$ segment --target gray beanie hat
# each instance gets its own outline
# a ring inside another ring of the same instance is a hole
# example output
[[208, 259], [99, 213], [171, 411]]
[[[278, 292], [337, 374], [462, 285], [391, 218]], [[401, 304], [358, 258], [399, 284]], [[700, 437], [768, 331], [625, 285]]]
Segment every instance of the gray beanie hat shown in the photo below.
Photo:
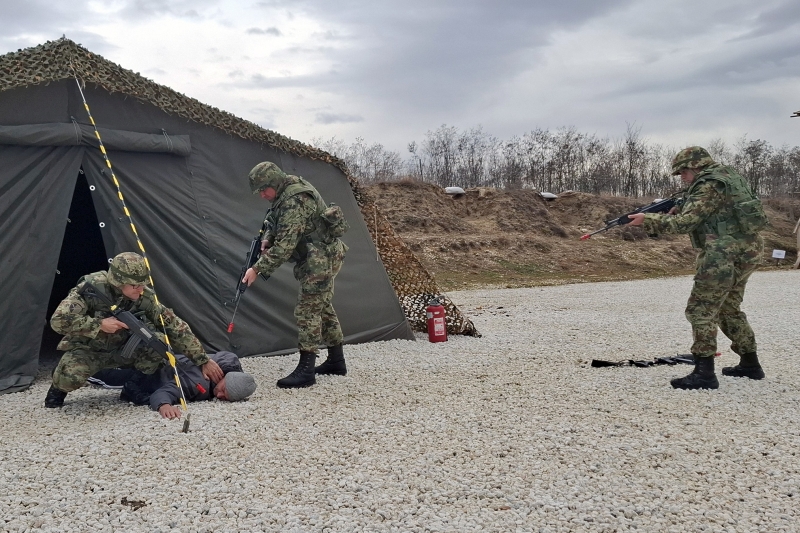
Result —
[[242, 372], [230, 372], [225, 375], [226, 391], [228, 400], [233, 402], [243, 400], [253, 394], [257, 386], [252, 375]]

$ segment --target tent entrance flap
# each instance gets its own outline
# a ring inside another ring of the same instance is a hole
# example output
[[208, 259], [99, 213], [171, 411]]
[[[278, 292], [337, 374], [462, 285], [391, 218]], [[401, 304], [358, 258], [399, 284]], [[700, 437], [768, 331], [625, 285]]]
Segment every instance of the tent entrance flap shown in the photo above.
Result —
[[[58, 264], [49, 299], [46, 316], [48, 321], [58, 305], [75, 285], [80, 277], [89, 273], [108, 269], [108, 264], [103, 239], [89, 184], [82, 167], [78, 174], [73, 194], [59, 257]], [[56, 347], [61, 337], [50, 328], [48, 323], [44, 330], [40, 352], [43, 357], [54, 355]]]
[[4, 298], [5, 305], [0, 308], [0, 383], [0, 394], [20, 390], [28, 386], [38, 372], [39, 350], [46, 323], [47, 304], [50, 296], [58, 263], [58, 251], [61, 245], [77, 176], [85, 150], [81, 147], [0, 146], [0, 248], [3, 252], [3, 260], [0, 264], [0, 293]]

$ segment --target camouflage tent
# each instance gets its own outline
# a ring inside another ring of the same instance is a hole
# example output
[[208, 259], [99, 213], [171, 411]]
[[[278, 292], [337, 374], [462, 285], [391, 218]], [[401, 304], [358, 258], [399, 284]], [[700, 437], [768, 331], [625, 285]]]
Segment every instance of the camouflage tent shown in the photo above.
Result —
[[[0, 249], [3, 257], [0, 280], [5, 303], [0, 314], [0, 393], [25, 389], [36, 375], [40, 351], [52, 351], [55, 344], [46, 318], [82, 274], [107, 268], [108, 259], [121, 251], [139, 251], [84, 106], [81, 86], [150, 262], [159, 298], [188, 321], [208, 350], [231, 349], [244, 356], [290, 353], [295, 350], [294, 304], [297, 288], [289, 266], [282, 267], [268, 282], [260, 281], [243, 296], [233, 335], [227, 335], [230, 305], [247, 247], [258, 228], [268, 204], [248, 192], [246, 174], [259, 161], [272, 160], [289, 173], [305, 176], [319, 189], [326, 200], [341, 205], [352, 227], [343, 239], [351, 248], [338, 280], [335, 301], [349, 343], [413, 337], [412, 329], [425, 327], [424, 306], [429, 297], [439, 293], [435, 283], [348, 172], [344, 163], [328, 154], [201, 103], [122, 68], [64, 38], [0, 57]], [[474, 326], [446, 299], [450, 333], [475, 334]]]

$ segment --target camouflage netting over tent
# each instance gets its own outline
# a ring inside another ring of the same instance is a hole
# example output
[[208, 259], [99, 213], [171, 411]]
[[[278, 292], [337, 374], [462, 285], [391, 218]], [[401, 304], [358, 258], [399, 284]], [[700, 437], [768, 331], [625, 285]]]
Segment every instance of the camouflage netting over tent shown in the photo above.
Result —
[[176, 92], [121, 67], [89, 51], [69, 39], [63, 38], [39, 46], [0, 56], [0, 91], [49, 83], [76, 78], [88, 86], [95, 85], [111, 93], [120, 93], [157, 107], [168, 114], [188, 119], [223, 131], [231, 135], [261, 143], [293, 155], [326, 162], [339, 168], [347, 177], [389, 277], [411, 326], [418, 331], [426, 331], [425, 307], [432, 296], [437, 296], [446, 307], [448, 332], [452, 334], [478, 335], [474, 325], [438, 288], [435, 281], [404, 242], [399, 238], [373, 201], [349, 172], [344, 162], [328, 153], [303, 143], [296, 141]]

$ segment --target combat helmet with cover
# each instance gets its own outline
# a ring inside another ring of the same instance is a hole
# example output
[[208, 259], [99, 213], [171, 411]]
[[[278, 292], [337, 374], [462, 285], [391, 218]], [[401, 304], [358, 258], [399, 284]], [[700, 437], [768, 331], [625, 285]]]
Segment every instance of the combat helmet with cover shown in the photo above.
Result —
[[258, 164], [250, 171], [249, 176], [250, 187], [253, 194], [258, 194], [265, 189], [271, 187], [275, 189], [286, 180], [287, 176], [275, 163], [267, 161]]
[[149, 278], [148, 271], [144, 258], [139, 254], [132, 252], [123, 252], [114, 257], [110, 264], [107, 277], [109, 283], [114, 286], [119, 287], [123, 285], [145, 285]]
[[692, 146], [682, 150], [673, 158], [672, 165], [672, 175], [679, 175], [681, 171], [685, 169], [698, 170], [702, 169], [715, 163], [708, 151], [701, 147], [697, 146]]

